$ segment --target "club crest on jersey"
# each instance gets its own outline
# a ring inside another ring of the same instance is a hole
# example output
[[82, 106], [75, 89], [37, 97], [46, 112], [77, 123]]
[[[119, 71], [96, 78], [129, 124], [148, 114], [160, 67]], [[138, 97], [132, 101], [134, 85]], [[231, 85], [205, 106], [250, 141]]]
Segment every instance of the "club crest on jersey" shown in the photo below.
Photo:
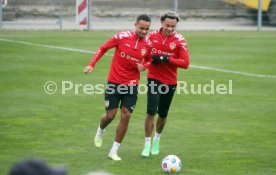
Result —
[[170, 44], [170, 49], [172, 50], [176, 48], [176, 44], [173, 42], [171, 43]]
[[146, 49], [144, 48], [140, 50], [142, 51], [141, 52], [142, 56], [144, 56], [146, 52]]

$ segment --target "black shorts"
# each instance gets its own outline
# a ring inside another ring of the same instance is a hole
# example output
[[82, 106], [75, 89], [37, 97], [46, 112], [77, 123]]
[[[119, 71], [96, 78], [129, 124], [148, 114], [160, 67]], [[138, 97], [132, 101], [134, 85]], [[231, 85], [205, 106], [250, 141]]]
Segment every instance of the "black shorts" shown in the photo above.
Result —
[[129, 85], [117, 84], [109, 82], [108, 82], [105, 93], [105, 107], [106, 111], [116, 108], [118, 108], [120, 103], [120, 109], [123, 105], [125, 107], [132, 113], [135, 107], [137, 99], [138, 89], [138, 85]]
[[157, 112], [160, 117], [165, 118], [167, 117], [171, 102], [173, 98], [174, 93], [177, 85], [170, 85], [164, 84], [157, 80], [149, 78], [148, 81], [147, 88], [148, 86], [147, 99], [147, 114], [151, 115], [155, 115]]

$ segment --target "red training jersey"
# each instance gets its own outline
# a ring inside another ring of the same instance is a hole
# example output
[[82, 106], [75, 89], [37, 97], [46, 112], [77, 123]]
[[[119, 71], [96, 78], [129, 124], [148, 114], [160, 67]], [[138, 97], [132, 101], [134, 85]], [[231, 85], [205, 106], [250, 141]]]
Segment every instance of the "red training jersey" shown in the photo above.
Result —
[[111, 65], [108, 77], [108, 82], [119, 84], [138, 84], [140, 77], [140, 73], [137, 67], [137, 64], [143, 64], [144, 68], [148, 68], [151, 60], [150, 53], [152, 46], [150, 41], [147, 37], [140, 39], [137, 36], [134, 31], [127, 31], [121, 32], [116, 34], [99, 48], [90, 62], [90, 67], [94, 67], [97, 61], [103, 56], [105, 52], [114, 47], [116, 47], [115, 51]]
[[148, 69], [148, 78], [152, 78], [157, 80], [165, 84], [177, 84], [177, 68], [182, 68], [186, 69], [189, 67], [190, 57], [189, 59], [189, 54], [186, 42], [183, 36], [175, 31], [172, 35], [168, 36], [164, 36], [161, 34], [162, 28], [158, 30], [154, 31], [149, 34], [149, 39], [151, 40], [153, 47], [151, 54], [154, 55], [166, 55], [170, 57], [170, 58], [169, 62], [156, 64], [155, 65], [151, 64]]

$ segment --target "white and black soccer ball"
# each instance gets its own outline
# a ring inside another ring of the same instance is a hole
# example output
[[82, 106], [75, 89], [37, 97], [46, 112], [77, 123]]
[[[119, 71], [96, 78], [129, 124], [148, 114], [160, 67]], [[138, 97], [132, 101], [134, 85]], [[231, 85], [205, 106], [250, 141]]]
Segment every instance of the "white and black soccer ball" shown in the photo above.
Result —
[[167, 155], [162, 161], [162, 167], [163, 171], [167, 172], [168, 173], [176, 173], [180, 171], [182, 166], [182, 163], [179, 157], [175, 155]]

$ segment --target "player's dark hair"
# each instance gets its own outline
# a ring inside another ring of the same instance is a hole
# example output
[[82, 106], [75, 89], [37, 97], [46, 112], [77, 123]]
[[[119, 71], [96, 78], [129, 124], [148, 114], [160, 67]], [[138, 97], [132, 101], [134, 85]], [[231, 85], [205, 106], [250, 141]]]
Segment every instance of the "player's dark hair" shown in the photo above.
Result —
[[163, 21], [167, 18], [174, 19], [176, 19], [178, 23], [180, 19], [179, 16], [176, 12], [172, 11], [166, 11], [163, 15], [162, 14], [160, 18], [162, 22]]
[[136, 22], [140, 21], [141, 20], [148, 22], [151, 22], [151, 20], [149, 16], [145, 14], [141, 14], [143, 15], [139, 15], [137, 18]]

